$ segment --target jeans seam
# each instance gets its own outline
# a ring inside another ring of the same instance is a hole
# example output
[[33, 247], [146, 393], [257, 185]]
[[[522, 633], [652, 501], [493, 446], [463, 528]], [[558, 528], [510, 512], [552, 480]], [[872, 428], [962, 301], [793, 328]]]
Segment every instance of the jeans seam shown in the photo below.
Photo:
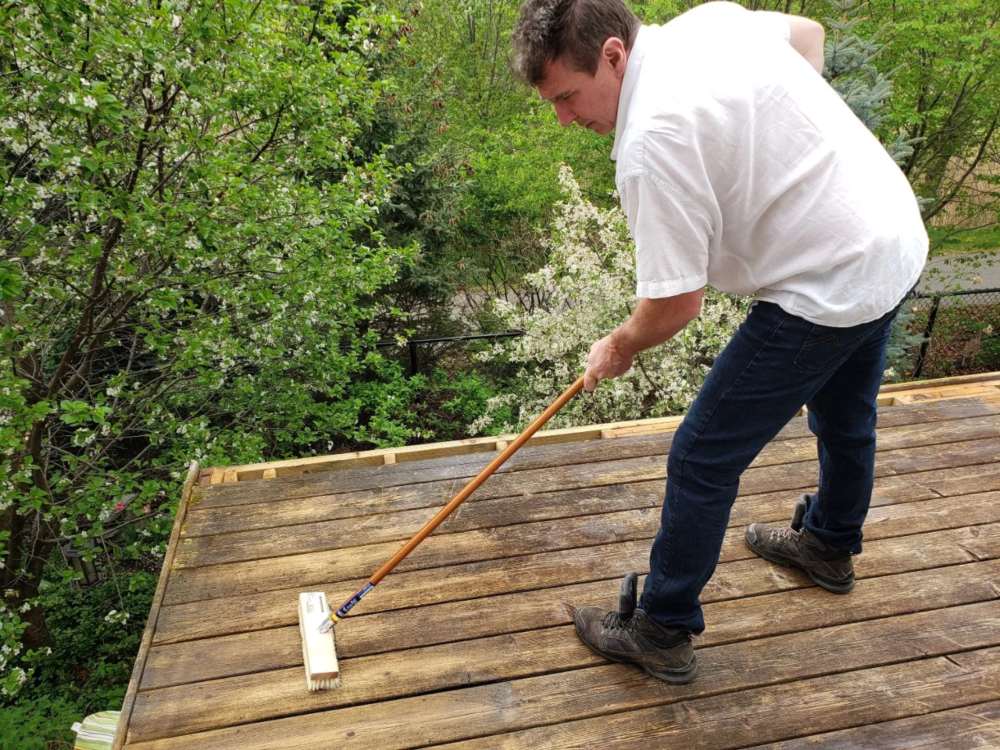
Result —
[[775, 326], [769, 331], [765, 340], [757, 350], [754, 355], [728, 387], [716, 399], [711, 412], [707, 414], [702, 424], [693, 432], [692, 437], [683, 455], [678, 457], [682, 477], [684, 474], [684, 465], [693, 445], [702, 435], [728, 393], [739, 384], [747, 372], [756, 362], [761, 355], [762, 350], [772, 341], [777, 333], [783, 328], [785, 321], [780, 319]]

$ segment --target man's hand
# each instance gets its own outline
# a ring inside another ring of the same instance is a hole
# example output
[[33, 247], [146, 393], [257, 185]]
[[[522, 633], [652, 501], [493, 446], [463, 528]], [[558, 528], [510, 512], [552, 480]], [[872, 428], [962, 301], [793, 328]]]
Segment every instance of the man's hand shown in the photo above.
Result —
[[699, 314], [703, 297], [703, 289], [693, 291], [666, 298], [644, 298], [639, 300], [628, 320], [607, 336], [594, 343], [587, 357], [587, 366], [584, 375], [584, 389], [589, 392], [594, 390], [600, 380], [617, 377], [626, 373], [631, 368], [635, 354], [651, 347], [667, 341]]
[[587, 366], [584, 376], [584, 390], [590, 392], [594, 390], [600, 380], [617, 377], [624, 374], [632, 367], [633, 355], [624, 352], [614, 339], [613, 333], [593, 343], [587, 358]]

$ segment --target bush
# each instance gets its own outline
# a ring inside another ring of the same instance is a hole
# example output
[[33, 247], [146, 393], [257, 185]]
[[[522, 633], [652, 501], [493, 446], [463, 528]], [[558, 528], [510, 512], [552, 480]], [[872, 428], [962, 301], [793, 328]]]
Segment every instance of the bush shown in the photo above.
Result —
[[70, 727], [86, 715], [74, 701], [44, 695], [40, 695], [27, 702], [0, 710], [0, 750], [69, 750], [73, 747], [74, 735]]
[[[524, 279], [526, 284], [545, 305], [529, 310], [501, 299], [496, 302], [497, 313], [507, 327], [525, 330], [526, 336], [492, 347], [481, 359], [505, 364], [515, 369], [509, 389], [488, 401], [486, 412], [473, 423], [472, 431], [512, 430], [532, 419], [560, 392], [582, 373], [590, 346], [629, 316], [635, 291], [634, 247], [629, 238], [625, 218], [619, 208], [600, 209], [584, 198], [570, 168], [563, 167], [560, 177], [563, 195], [547, 237], [541, 240], [548, 254], [548, 264]], [[604, 383], [592, 394], [573, 399], [551, 422], [552, 427], [669, 415], [682, 412], [699, 389], [714, 359], [745, 315], [747, 302], [707, 289], [702, 314], [669, 342], [639, 354], [630, 373]]]

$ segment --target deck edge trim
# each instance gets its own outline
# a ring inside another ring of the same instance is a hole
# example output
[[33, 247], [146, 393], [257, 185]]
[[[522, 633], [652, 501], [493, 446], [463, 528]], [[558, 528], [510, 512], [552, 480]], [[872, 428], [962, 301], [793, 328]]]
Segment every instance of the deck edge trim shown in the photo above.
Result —
[[[299, 475], [304, 473], [390, 464], [399, 462], [479, 452], [503, 450], [516, 435], [502, 435], [353, 452], [221, 467], [206, 467], [202, 473], [204, 483], [216, 484]], [[880, 388], [878, 402], [880, 406], [982, 396], [994, 389], [1000, 396], [1000, 371], [962, 376], [889, 384]], [[538, 445], [617, 437], [674, 430], [680, 423], [684, 415], [669, 416], [538, 431], [528, 443]]]
[[181, 494], [174, 522], [147, 620], [122, 707], [117, 726], [112, 750], [122, 750], [126, 742], [132, 712], [145, 666], [152, 643], [160, 610], [169, 576], [180, 538], [180, 533], [192, 495], [200, 474], [198, 461], [192, 460], [189, 465], [187, 474], [181, 490]]

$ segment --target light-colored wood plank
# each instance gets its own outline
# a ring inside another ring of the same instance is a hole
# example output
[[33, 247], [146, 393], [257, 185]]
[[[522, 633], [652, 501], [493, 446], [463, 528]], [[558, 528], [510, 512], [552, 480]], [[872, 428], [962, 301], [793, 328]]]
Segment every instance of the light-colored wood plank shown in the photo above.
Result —
[[893, 399], [898, 403], [903, 404], [945, 399], [973, 397], [983, 395], [994, 395], [997, 391], [997, 385], [984, 383], [978, 384], [960, 385], [895, 394]]
[[[381, 488], [473, 476], [493, 458], [491, 454], [477, 454], [408, 462], [388, 467], [383, 466], [340, 470], [311, 475], [280, 478], [273, 484], [243, 481], [237, 486], [222, 485], [205, 489], [204, 507], [272, 501], [277, 496], [288, 498], [333, 494], [352, 490]], [[670, 432], [659, 435], [618, 438], [611, 444], [584, 441], [579, 443], [524, 447], [499, 469], [498, 473], [553, 466], [568, 466], [587, 462], [666, 454], [670, 443]], [[881, 410], [878, 427], [882, 428], [996, 414], [1000, 409], [1000, 391], [996, 397], [924, 403]], [[810, 436], [806, 420], [799, 418], [790, 421], [772, 442]]]
[[[297, 538], [297, 530], [271, 532], [279, 527], [367, 515], [382, 502], [386, 492], [367, 490], [337, 496], [301, 497], [287, 500], [276, 494], [265, 502], [236, 506], [194, 507], [186, 519], [182, 534], [187, 537], [236, 532], [251, 532], [256, 529], [267, 530], [246, 535], [247, 543], [252, 545], [255, 537], [266, 536], [277, 544], [282, 532]], [[907, 425], [880, 429], [877, 448], [882, 452], [925, 445], [935, 445], [953, 441], [1000, 436], [1000, 414], [929, 424]], [[481, 488], [473, 498], [479, 503], [506, 497], [496, 485], [504, 484], [515, 497], [520, 493], [521, 484], [537, 487], [537, 477], [549, 473], [562, 477], [571, 472], [579, 477], [596, 476], [599, 483], [606, 472], [576, 472], [574, 468], [528, 470], [489, 480], [490, 489]], [[810, 460], [816, 456], [815, 437], [786, 440], [769, 445], [752, 464], [753, 468]], [[394, 496], [405, 506], [422, 500], [433, 506], [442, 504], [457, 490], [455, 480], [420, 484], [419, 488]], [[379, 529], [382, 538], [405, 539], [431, 515], [425, 510], [424, 517], [403, 534], [389, 538], [386, 530], [393, 520], [384, 516], [344, 523], [339, 526], [357, 526], [350, 534], [365, 533], [366, 527]], [[337, 524], [331, 524], [328, 533], [321, 534], [326, 540], [341, 537]], [[213, 540], [213, 546], [238, 544], [238, 536]], [[619, 462], [606, 460], [593, 465], [612, 468]], [[460, 511], [469, 514], [474, 504], [471, 498]], [[620, 484], [606, 485], [608, 494], [614, 494]], [[513, 509], [506, 517], [520, 518]], [[495, 525], [497, 521], [489, 520], [484, 525]], [[658, 456], [661, 467], [665, 459]]]
[[882, 385], [879, 393], [896, 393], [902, 391], [911, 391], [944, 386], [986, 382], [1000, 383], [1000, 372], [989, 372], [985, 373], [977, 373], [966, 375], [902, 382]]

